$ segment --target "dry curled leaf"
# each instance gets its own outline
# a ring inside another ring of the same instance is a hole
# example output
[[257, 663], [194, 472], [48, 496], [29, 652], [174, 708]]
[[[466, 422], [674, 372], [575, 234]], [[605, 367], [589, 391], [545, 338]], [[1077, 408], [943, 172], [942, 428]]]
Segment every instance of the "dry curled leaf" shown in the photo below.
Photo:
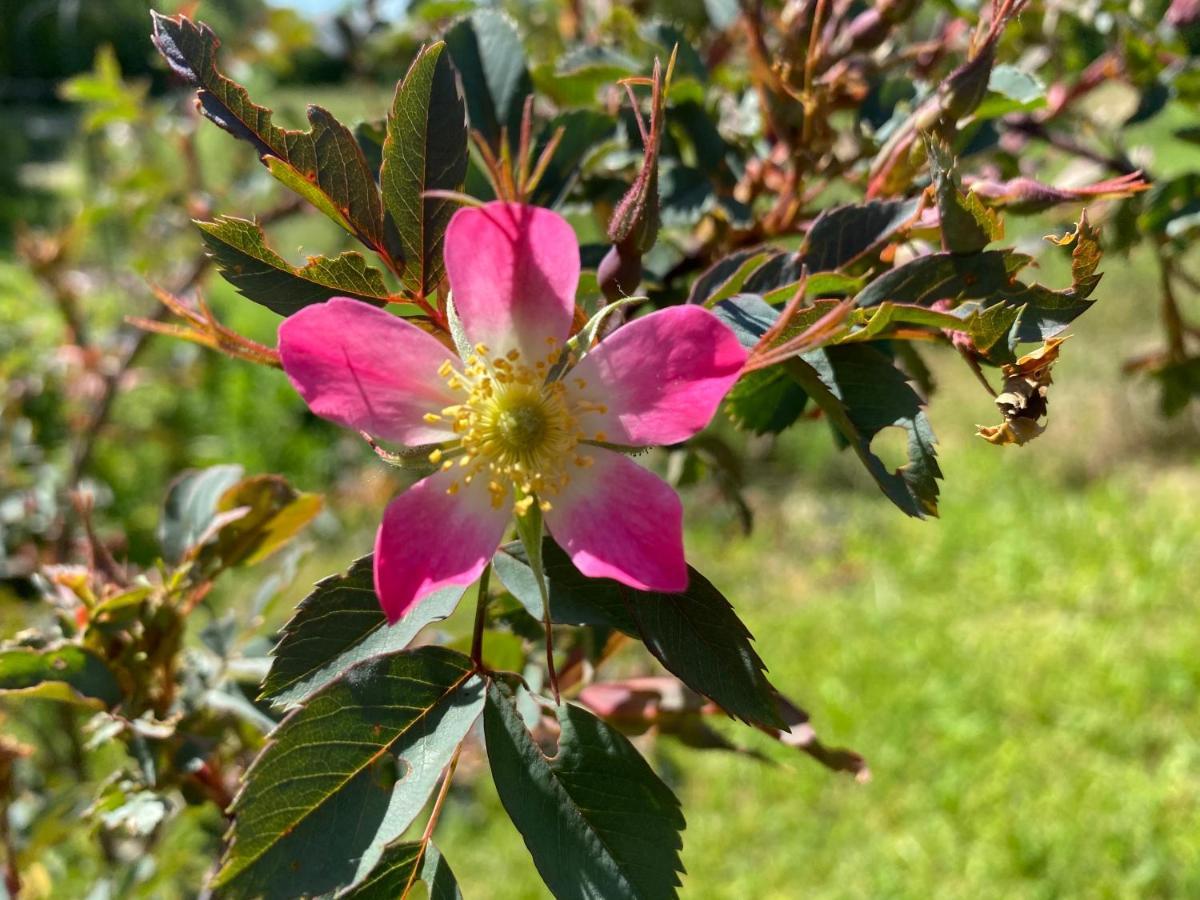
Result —
[[977, 426], [977, 433], [990, 443], [998, 445], [1022, 445], [1041, 434], [1046, 426], [1040, 421], [1047, 413], [1047, 390], [1052, 381], [1051, 370], [1059, 355], [1059, 348], [1067, 337], [1048, 339], [1040, 349], [1019, 358], [1014, 364], [1007, 364], [1002, 367], [1004, 378], [1002, 389], [994, 400], [1005, 420], [999, 426]]

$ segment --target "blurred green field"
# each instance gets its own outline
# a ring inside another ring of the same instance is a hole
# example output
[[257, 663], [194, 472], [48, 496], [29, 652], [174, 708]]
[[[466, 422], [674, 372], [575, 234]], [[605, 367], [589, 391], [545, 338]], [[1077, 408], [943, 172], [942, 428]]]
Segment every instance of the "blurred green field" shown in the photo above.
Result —
[[[1111, 353], [1135, 352], [1138, 340], [1152, 339], [1140, 286], [1147, 260], [1109, 262], [1100, 308], [1079, 321], [1056, 376], [1048, 433], [1026, 448], [995, 448], [972, 436], [974, 423], [994, 419], [984, 393], [940, 361], [945, 390], [931, 405], [946, 476], [940, 520], [908, 521], [882, 499], [850, 456], [834, 454], [822, 424], [804, 430], [779, 453], [778, 470], [752, 493], [758, 528], [747, 540], [691, 497], [688, 547], [693, 560], [732, 598], [755, 635], [776, 684], [806, 706], [824, 739], [865, 754], [874, 777], [863, 786], [732, 725], [725, 734], [772, 755], [774, 767], [732, 754], [694, 752], [660, 740], [655, 755], [685, 804], [685, 898], [902, 897], [1183, 897], [1200, 895], [1200, 671], [1199, 590], [1200, 454], [1195, 414], [1165, 425], [1156, 413], [1153, 387], [1121, 378]], [[448, 808], [438, 834], [468, 897], [544, 897], [535, 872], [485, 777], [480, 779], [482, 809], [464, 801]], [[787, 460], [799, 467], [794, 479], [782, 476]]]

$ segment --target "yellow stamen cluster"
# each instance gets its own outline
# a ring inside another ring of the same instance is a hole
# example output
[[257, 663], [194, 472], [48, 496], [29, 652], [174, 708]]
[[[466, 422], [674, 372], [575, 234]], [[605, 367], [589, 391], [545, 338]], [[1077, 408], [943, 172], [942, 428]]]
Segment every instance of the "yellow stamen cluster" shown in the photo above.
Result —
[[585, 434], [579, 419], [588, 412], [606, 413], [606, 407], [579, 396], [588, 386], [582, 378], [574, 378], [570, 387], [562, 380], [547, 380], [564, 352], [551, 339], [549, 355], [529, 366], [516, 349], [494, 356], [480, 343], [460, 370], [446, 361], [438, 371], [452, 391], [464, 393], [464, 401], [425, 416], [428, 423], [447, 425], [460, 437], [457, 443], [434, 450], [428, 458], [444, 470], [461, 469], [463, 475], [447, 488], [449, 494], [457, 493], [461, 486], [486, 477], [493, 507], [500, 508], [512, 494], [516, 513], [525, 515], [536, 501], [542, 511], [549, 511], [552, 498], [569, 483], [572, 468], [592, 465], [592, 458], [577, 452], [581, 440], [604, 440], [603, 433]]

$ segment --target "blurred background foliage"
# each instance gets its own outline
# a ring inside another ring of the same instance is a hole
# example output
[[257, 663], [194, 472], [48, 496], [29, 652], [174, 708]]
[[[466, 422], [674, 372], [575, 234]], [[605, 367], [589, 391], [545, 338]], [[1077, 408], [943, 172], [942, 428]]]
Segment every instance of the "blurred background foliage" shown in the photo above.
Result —
[[[699, 753], [661, 741], [655, 757], [688, 809], [685, 897], [1195, 896], [1200, 893], [1200, 638], [1196, 625], [1200, 418], [1186, 378], [1163, 393], [1153, 379], [1124, 376], [1120, 364], [1160, 345], [1161, 258], [1130, 207], [1107, 215], [1100, 306], [1072, 328], [1074, 350], [1058, 366], [1049, 431], [1029, 448], [994, 448], [973, 436], [973, 424], [995, 417], [987, 398], [944, 358], [932, 359], [932, 379], [943, 388], [930, 409], [946, 476], [939, 521], [907, 520], [880, 498], [869, 477], [816, 426], [742, 442], [754, 472], [745, 497], [757, 520], [750, 536], [705, 483], [687, 495], [689, 555], [734, 598], [778, 684], [797, 690], [827, 739], [865, 753], [875, 779], [859, 785], [732, 731], [775, 765], [738, 753]], [[350, 245], [329, 222], [296, 211], [250, 153], [195, 118], [185, 92], [173, 91], [149, 43], [149, 4], [140, 0], [0, 0], [0, 636], [46, 621], [37, 571], [86, 553], [69, 494], [78, 487], [95, 501], [95, 529], [117, 560], [146, 570], [155, 564], [162, 499], [170, 480], [186, 469], [234, 462], [250, 473], [280, 472], [299, 489], [326, 493], [326, 508], [297, 546], [251, 573], [232, 572], [196, 610], [205, 621], [188, 640], [220, 656], [259, 657], [306, 586], [368, 550], [378, 512], [399, 483], [359, 442], [309, 415], [282, 374], [128, 328], [125, 315], [161, 316], [149, 285], [182, 292], [199, 287], [225, 324], [269, 344], [278, 320], [209, 273], [190, 219], [231, 212], [277, 220], [271, 235], [292, 256]], [[89, 714], [44, 701], [1, 702], [0, 730], [33, 754], [0, 745], [0, 785], [10, 790], [5, 838], [31, 897], [194, 896], [219, 844], [224, 822], [212, 803], [165, 811], [134, 795], [105, 806], [76, 785], [119, 778], [123, 763], [114, 747], [86, 750], [74, 735]], [[170, 13], [186, 6], [223, 36], [225, 65], [292, 126], [302, 124], [304, 103], [322, 103], [348, 123], [379, 116], [422, 38], [475, 4], [453, 0], [398, 4], [363, 2], [316, 13], [259, 0], [158, 4]], [[1112, 48], [1122, 14], [1137, 17], [1119, 39], [1146, 45], [1137, 88], [1118, 81], [1094, 94], [1080, 137], [1104, 155], [1121, 153], [1165, 181], [1197, 171], [1195, 85], [1166, 80], [1152, 35], [1168, 4], [1099, 2], [1083, 24], [1064, 5], [1056, 40], [1028, 39], [1023, 63], [1048, 73], [1079, 72]], [[449, 806], [441, 842], [468, 897], [541, 897], [523, 848], [482, 777], [474, 800]], [[738, 16], [732, 1], [613, 4], [611, 34], [635, 41], [639, 19], [672, 21], [685, 36]], [[538, 90], [553, 91], [560, 24], [579, 4], [505, 3], [525, 34]], [[1067, 212], [1008, 222], [1022, 250], [1071, 219]], [[1200, 313], [1195, 281], [1176, 284], [1174, 302], [1194, 320]], [[1037, 169], [1044, 180], [1080, 163], [1049, 151]], [[911, 28], [918, 31], [957, 4], [924, 3]], [[1064, 260], [1045, 255], [1043, 280], [1065, 283]], [[1178, 251], [1180, 271], [1200, 271], [1200, 253]], [[1199, 10], [1178, 37], [1195, 51]], [[1173, 207], [1177, 218], [1200, 202], [1195, 187]], [[883, 123], [900, 97], [871, 98]], [[1020, 22], [1008, 53], [1021, 54]], [[236, 653], [219, 636], [236, 635]]]

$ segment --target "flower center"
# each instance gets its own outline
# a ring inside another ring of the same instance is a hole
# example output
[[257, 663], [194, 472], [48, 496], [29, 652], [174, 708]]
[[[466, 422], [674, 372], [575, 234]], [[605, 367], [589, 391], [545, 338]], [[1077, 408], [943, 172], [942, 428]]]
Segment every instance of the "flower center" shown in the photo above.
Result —
[[[535, 501], [545, 511], [552, 507], [549, 499], [568, 485], [573, 468], [591, 466], [592, 458], [576, 451], [581, 440], [605, 440], [603, 433], [585, 434], [579, 419], [590, 412], [606, 412], [604, 406], [582, 398], [562, 380], [546, 380], [562, 353], [553, 346], [547, 357], [527, 366], [517, 350], [490, 359], [487, 347], [479, 344], [460, 371], [445, 362], [439, 372], [452, 390], [464, 394], [463, 402], [424, 417], [431, 423], [449, 424], [460, 440], [431, 452], [430, 459], [444, 469], [463, 468], [461, 483], [469, 484], [476, 478], [486, 478], [494, 507], [499, 508], [510, 495], [515, 495], [514, 509], [523, 515]], [[447, 491], [457, 493], [460, 480], [453, 481]], [[580, 392], [587, 386], [580, 378], [573, 382]]]
[[496, 437], [510, 453], [517, 454], [536, 450], [542, 442], [550, 426], [549, 420], [554, 411], [547, 409], [542, 398], [521, 398], [508, 408], [504, 408], [497, 403], [498, 413], [495, 420]]

